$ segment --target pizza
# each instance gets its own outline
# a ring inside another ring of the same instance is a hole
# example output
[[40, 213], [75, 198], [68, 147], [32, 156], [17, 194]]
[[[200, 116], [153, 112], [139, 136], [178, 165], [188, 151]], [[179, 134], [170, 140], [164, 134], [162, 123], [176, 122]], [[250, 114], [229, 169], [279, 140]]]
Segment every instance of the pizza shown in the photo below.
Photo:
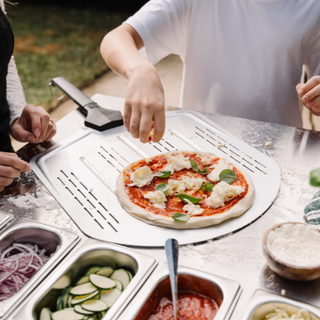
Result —
[[197, 151], [173, 151], [171, 152], [163, 153], [131, 163], [121, 172], [116, 183], [116, 194], [122, 207], [131, 215], [150, 224], [177, 229], [187, 229], [207, 227], [241, 215], [247, 211], [253, 204], [255, 189], [250, 176], [245, 172], [240, 170], [226, 159], [218, 157], [212, 153]]

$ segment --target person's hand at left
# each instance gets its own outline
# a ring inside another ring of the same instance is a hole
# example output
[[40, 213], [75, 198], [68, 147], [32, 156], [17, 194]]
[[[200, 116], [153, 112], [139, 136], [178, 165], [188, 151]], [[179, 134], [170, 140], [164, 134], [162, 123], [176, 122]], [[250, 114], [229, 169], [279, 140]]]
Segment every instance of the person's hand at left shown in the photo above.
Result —
[[320, 76], [315, 76], [311, 78], [304, 84], [301, 83], [296, 86], [296, 89], [301, 101], [304, 105], [306, 107], [310, 110], [311, 113], [317, 116], [320, 116]]
[[36, 107], [32, 104], [28, 104], [24, 109], [20, 117], [14, 121], [14, 122], [11, 126], [11, 134], [13, 138], [21, 142], [29, 142], [34, 144], [39, 143], [46, 141], [50, 141], [56, 132], [56, 126], [50, 118], [50, 115], [41, 107]]

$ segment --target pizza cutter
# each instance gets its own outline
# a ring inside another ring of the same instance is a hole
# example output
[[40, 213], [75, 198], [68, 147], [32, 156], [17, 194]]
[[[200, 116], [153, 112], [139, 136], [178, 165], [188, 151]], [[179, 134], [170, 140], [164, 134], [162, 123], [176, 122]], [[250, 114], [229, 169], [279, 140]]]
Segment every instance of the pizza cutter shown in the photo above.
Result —
[[177, 271], [178, 263], [178, 257], [179, 245], [177, 240], [175, 239], [171, 239], [171, 238], [165, 241], [165, 249], [167, 260], [169, 270], [169, 274], [171, 286], [172, 298], [173, 306], [174, 320], [178, 320], [178, 275]]

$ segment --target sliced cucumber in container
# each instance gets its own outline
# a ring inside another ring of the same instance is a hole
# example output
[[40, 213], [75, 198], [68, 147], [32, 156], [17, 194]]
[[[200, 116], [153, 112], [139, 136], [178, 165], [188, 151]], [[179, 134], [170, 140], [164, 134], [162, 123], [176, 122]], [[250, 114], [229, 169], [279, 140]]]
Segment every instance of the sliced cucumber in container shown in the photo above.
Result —
[[125, 271], [128, 273], [130, 281], [131, 281], [133, 277], [131, 272], [127, 270]]
[[52, 313], [52, 320], [83, 320], [85, 316], [81, 314], [75, 312], [73, 308], [68, 308], [58, 311]]
[[83, 302], [81, 306], [84, 310], [95, 312], [101, 312], [106, 310], [110, 307], [103, 301], [101, 300], [88, 300], [84, 302]]
[[95, 313], [91, 311], [84, 310], [81, 306], [82, 305], [77, 305], [74, 307], [74, 311], [81, 314], [86, 315], [94, 315]]
[[111, 290], [101, 290], [100, 293], [100, 300], [104, 302], [110, 307], [114, 304], [117, 299], [118, 299], [122, 292], [119, 289], [115, 288]]
[[126, 288], [130, 281], [130, 277], [127, 271], [123, 269], [118, 269], [114, 271], [110, 277], [110, 279], [115, 280], [119, 280], [123, 285], [123, 291]]
[[71, 280], [69, 276], [65, 274], [66, 275], [64, 275], [57, 280], [53, 286], [52, 289], [63, 289], [69, 286], [70, 286], [71, 282]]
[[59, 296], [57, 300], [57, 310], [62, 310], [63, 308], [62, 302], [63, 300], [63, 296]]
[[41, 311], [40, 315], [39, 320], [52, 320], [52, 314], [49, 308], [43, 308]]
[[113, 280], [116, 284], [116, 288], [117, 288], [121, 291], [123, 291], [123, 286], [122, 282], [116, 279], [113, 279]]
[[101, 270], [101, 267], [99, 266], [96, 266], [92, 267], [87, 271], [85, 275], [88, 275], [96, 273], [100, 268]]
[[89, 280], [89, 276], [87, 275], [86, 275], [82, 277], [77, 281], [76, 285], [78, 285], [90, 282]]
[[91, 274], [90, 276], [89, 274], [89, 279], [92, 285], [96, 287], [97, 288], [105, 290], [114, 288], [115, 286], [116, 288], [116, 283], [112, 280], [104, 276], [99, 275], [95, 274]]
[[107, 277], [111, 277], [110, 276], [113, 272], [114, 271], [112, 267], [108, 266], [107, 267], [103, 267], [99, 269], [99, 270], [95, 272], [95, 274]]
[[99, 299], [99, 292], [97, 289], [96, 291], [88, 295], [78, 296], [74, 296], [71, 301], [71, 305], [75, 305], [83, 303], [85, 301], [93, 299]]
[[97, 287], [96, 287], [89, 282], [90, 283], [79, 284], [81, 285], [76, 286], [71, 289], [70, 294], [77, 296], [90, 294], [96, 291], [97, 289]]

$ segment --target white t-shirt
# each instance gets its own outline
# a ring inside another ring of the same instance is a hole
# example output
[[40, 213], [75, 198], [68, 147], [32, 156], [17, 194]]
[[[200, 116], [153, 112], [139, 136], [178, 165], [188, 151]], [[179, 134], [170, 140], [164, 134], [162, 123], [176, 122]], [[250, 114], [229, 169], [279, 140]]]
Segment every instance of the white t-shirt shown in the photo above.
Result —
[[183, 80], [180, 107], [205, 112], [216, 113], [300, 127], [302, 123], [301, 116], [301, 107], [295, 88], [297, 84], [301, 82], [302, 68], [304, 64], [308, 77], [320, 74], [320, 0], [151, 0], [134, 15], [124, 22], [131, 25], [140, 35], [144, 42], [146, 57], [154, 64], [169, 54], [176, 54], [180, 56], [184, 64]]

